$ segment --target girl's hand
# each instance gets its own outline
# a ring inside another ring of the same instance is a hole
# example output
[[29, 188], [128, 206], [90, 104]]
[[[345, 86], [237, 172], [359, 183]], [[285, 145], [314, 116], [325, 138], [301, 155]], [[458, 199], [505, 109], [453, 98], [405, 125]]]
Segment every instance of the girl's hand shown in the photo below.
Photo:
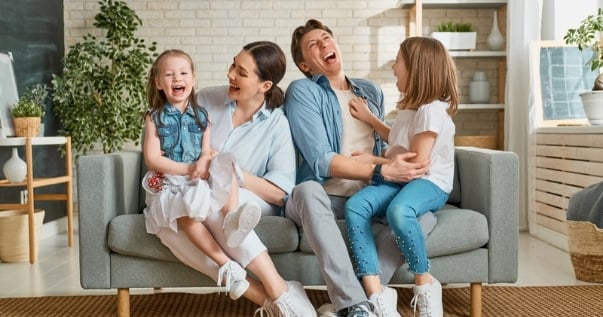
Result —
[[209, 155], [202, 155], [196, 162], [191, 165], [192, 169], [189, 175], [191, 179], [194, 179], [199, 178], [204, 180], [208, 179], [209, 175], [209, 167], [212, 157]]
[[364, 98], [356, 96], [350, 100], [349, 105], [350, 112], [353, 117], [357, 119], [372, 125], [372, 120], [374, 120], [374, 115], [368, 107], [367, 101]]

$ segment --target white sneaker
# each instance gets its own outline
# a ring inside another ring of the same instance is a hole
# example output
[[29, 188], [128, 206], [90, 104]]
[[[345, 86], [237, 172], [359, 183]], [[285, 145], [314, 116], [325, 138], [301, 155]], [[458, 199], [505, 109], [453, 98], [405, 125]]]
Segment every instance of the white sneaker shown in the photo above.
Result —
[[317, 315], [312, 304], [307, 296], [303, 287], [298, 281], [288, 281], [288, 290], [280, 296], [274, 302], [274, 304], [278, 309], [281, 315], [278, 316], [289, 317], [316, 317]]
[[235, 211], [233, 211], [228, 213], [225, 217], [223, 226], [227, 244], [230, 248], [238, 247], [252, 230], [257, 226], [261, 217], [261, 208], [255, 201], [250, 201], [238, 207]]
[[222, 283], [224, 279], [224, 284], [226, 291], [231, 299], [235, 300], [239, 298], [246, 292], [249, 287], [249, 283], [246, 279], [246, 272], [237, 262], [233, 261], [229, 261], [220, 267], [218, 273], [218, 277], [217, 286], [223, 286]]
[[376, 313], [378, 317], [400, 317], [402, 316], [398, 313], [397, 304], [398, 295], [395, 289], [385, 286], [384, 285], [382, 293], [378, 294], [374, 294], [368, 299], [376, 306]]
[[428, 284], [413, 286], [414, 296], [411, 301], [411, 305], [416, 313], [417, 307], [418, 306], [420, 317], [443, 317], [442, 290], [440, 282], [432, 277], [432, 282]]
[[335, 310], [333, 304], [329, 303], [321, 305], [317, 311], [317, 312], [319, 315], [319, 317], [339, 317], [338, 313]]

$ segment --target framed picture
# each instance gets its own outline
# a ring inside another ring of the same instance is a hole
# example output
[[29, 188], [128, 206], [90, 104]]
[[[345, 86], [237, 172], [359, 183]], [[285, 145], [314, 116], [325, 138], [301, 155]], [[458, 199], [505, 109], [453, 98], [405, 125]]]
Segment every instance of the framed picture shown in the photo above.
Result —
[[0, 137], [14, 136], [14, 131], [12, 117], [10, 111], [12, 107], [18, 100], [18, 92], [13, 67], [13, 61], [11, 53], [4, 52], [0, 52]]

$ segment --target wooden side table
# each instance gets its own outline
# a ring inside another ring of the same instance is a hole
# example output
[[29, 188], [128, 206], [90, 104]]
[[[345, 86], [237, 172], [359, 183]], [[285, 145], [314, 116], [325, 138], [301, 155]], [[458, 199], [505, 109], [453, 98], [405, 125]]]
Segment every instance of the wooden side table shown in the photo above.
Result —
[[[23, 204], [19, 203], [0, 203], [0, 210], [21, 209], [26, 209], [28, 213], [29, 247], [29, 259], [31, 264], [35, 263], [37, 254], [36, 249], [35, 238], [34, 205], [34, 201], [66, 201], [66, 209], [68, 224], [68, 247], [73, 246], [73, 203], [72, 164], [71, 141], [70, 137], [55, 136], [51, 137], [18, 137], [0, 138], [0, 147], [12, 147], [25, 146], [25, 159], [27, 166], [27, 175], [24, 181], [17, 183], [10, 183], [5, 179], [0, 181], [0, 187], [25, 187], [27, 190], [27, 202]], [[34, 176], [33, 161], [33, 146], [42, 145], [62, 145], [65, 144], [65, 175], [45, 178], [38, 178]], [[65, 184], [65, 193], [59, 194], [35, 194], [34, 189], [40, 187], [48, 186], [57, 184]]]

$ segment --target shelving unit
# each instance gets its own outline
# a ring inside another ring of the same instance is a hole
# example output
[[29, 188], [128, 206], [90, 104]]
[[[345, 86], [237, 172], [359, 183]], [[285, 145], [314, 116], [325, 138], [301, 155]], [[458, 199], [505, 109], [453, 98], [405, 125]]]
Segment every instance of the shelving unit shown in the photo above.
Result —
[[[497, 124], [498, 128], [496, 137], [498, 145], [498, 148], [502, 148], [504, 143], [504, 114], [505, 102], [506, 62], [506, 50], [496, 51], [481, 50], [483, 47], [477, 47], [477, 50], [467, 51], [450, 51], [450, 55], [456, 59], [488, 59], [496, 62], [497, 77], [495, 80], [497, 91], [494, 103], [488, 104], [464, 104], [459, 105], [459, 110], [498, 110], [497, 117]], [[499, 17], [506, 16], [507, 0], [400, 0], [397, 5], [404, 9], [408, 9], [409, 18], [408, 29], [409, 36], [421, 36], [423, 31], [424, 17], [424, 9], [490, 9], [497, 10]], [[503, 19], [499, 19], [499, 29], [506, 35], [506, 28], [504, 24]]]
[[[66, 201], [66, 211], [68, 224], [67, 228], [68, 246], [73, 246], [73, 202], [71, 141], [70, 137], [12, 137], [8, 138], [0, 138], [0, 147], [25, 147], [25, 159], [27, 166], [27, 175], [24, 181], [16, 183], [11, 183], [5, 179], [0, 181], [0, 188], [5, 187], [19, 187], [27, 189], [27, 199], [26, 203], [0, 203], [0, 210], [26, 209], [28, 213], [29, 247], [29, 259], [32, 264], [36, 262], [35, 228], [34, 217], [35, 201]], [[33, 147], [40, 145], [65, 145], [65, 175], [45, 178], [39, 178], [35, 177], [33, 165]], [[61, 194], [37, 194], [34, 192], [36, 188], [48, 186], [57, 184], [65, 184], [65, 193]]]

